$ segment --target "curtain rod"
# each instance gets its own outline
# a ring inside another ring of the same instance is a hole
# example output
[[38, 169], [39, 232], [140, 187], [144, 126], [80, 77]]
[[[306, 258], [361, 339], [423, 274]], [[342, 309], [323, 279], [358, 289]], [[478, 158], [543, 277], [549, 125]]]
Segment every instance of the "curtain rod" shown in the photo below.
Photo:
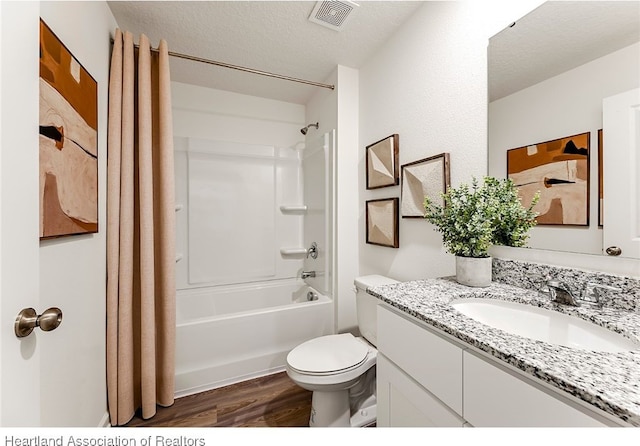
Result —
[[[246, 67], [230, 64], [223, 62], [212, 60], [202, 58], [185, 54], [168, 51], [168, 55], [174, 57], [198, 62], [237, 70], [269, 77], [315, 86], [334, 90], [335, 86], [333, 85], [316, 82], [268, 72]], [[155, 48], [150, 48], [151, 51], [158, 52], [159, 50]], [[134, 47], [139, 49], [139, 45], [134, 43]], [[113, 44], [115, 40], [111, 39], [111, 43]]]

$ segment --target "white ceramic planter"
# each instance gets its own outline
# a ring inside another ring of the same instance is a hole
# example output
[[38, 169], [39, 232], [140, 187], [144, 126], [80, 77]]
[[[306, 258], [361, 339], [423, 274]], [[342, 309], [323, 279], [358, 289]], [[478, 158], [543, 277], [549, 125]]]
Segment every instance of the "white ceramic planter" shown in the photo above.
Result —
[[487, 287], [491, 284], [492, 274], [492, 257], [479, 258], [456, 256], [456, 281], [461, 284], [473, 287]]

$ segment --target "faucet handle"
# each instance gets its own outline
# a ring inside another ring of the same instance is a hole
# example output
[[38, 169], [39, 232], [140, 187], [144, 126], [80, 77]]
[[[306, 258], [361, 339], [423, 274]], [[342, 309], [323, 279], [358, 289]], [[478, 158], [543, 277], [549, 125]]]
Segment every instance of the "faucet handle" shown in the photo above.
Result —
[[550, 291], [548, 284], [551, 280], [551, 276], [548, 274], [544, 275], [540, 274], [535, 274], [530, 278], [530, 283], [541, 292], [545, 293], [549, 293]]
[[602, 307], [602, 303], [600, 300], [602, 290], [613, 291], [622, 291], [622, 289], [618, 287], [602, 284], [594, 282], [587, 282], [583, 296], [581, 300], [597, 304]]

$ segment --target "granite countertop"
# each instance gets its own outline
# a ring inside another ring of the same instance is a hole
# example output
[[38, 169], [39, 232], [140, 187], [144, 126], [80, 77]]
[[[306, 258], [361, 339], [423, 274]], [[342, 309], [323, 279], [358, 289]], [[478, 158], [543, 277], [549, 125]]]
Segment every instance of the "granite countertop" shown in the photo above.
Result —
[[[585, 306], [573, 307], [552, 303], [548, 296], [537, 291], [523, 289], [494, 281], [488, 288], [472, 288], [459, 284], [452, 278], [420, 280], [368, 288], [368, 293], [396, 308], [440, 330], [521, 370], [527, 374], [546, 382], [634, 426], [640, 426], [640, 314], [633, 312], [614, 308], [595, 309]], [[462, 298], [487, 298], [523, 303], [554, 310], [581, 318], [622, 334], [639, 345], [637, 350], [611, 353], [581, 350], [529, 339], [487, 326], [464, 315], [449, 305], [453, 300]]]

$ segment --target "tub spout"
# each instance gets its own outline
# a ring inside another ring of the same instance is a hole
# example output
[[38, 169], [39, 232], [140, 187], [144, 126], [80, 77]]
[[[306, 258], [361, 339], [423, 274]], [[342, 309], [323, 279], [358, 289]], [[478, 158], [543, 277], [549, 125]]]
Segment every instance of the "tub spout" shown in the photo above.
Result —
[[316, 272], [314, 271], [302, 271], [301, 276], [302, 279], [305, 279], [311, 277], [316, 277]]

